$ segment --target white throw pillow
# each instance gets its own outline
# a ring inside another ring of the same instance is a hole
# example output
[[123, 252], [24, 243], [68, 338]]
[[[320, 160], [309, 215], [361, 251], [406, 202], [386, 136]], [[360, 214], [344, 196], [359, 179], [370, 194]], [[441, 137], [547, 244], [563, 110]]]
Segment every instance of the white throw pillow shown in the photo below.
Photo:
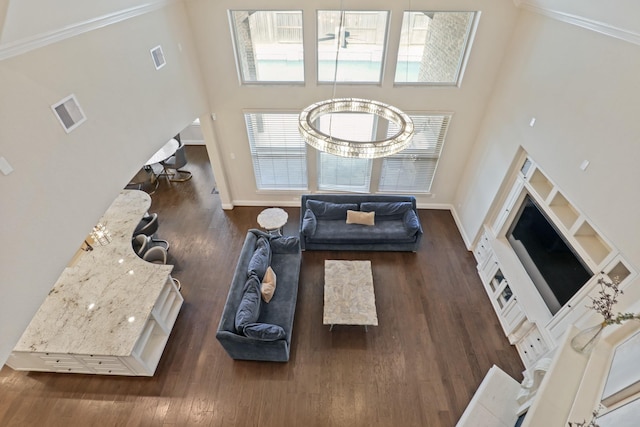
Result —
[[358, 224], [371, 226], [375, 225], [375, 220], [374, 218], [375, 212], [363, 212], [359, 211], [347, 210], [347, 215], [346, 224]]
[[264, 278], [261, 285], [261, 291], [262, 299], [267, 303], [269, 303], [273, 296], [275, 292], [276, 286], [276, 276], [274, 272], [270, 266], [269, 266], [266, 271]]

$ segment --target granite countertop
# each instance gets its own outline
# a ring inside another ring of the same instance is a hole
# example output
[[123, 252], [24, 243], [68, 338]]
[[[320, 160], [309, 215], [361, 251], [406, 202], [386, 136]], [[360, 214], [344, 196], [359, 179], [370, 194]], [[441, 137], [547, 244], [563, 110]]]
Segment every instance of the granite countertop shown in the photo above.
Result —
[[13, 350], [20, 352], [37, 352], [124, 356], [130, 355], [165, 284], [173, 266], [152, 264], [141, 259], [134, 252], [131, 243], [132, 234], [136, 226], [151, 204], [150, 196], [146, 193], [134, 190], [123, 190], [99, 222], [105, 224], [111, 236], [111, 242], [105, 246], [95, 245], [93, 251], [83, 253], [75, 265], [66, 268], [58, 279]]

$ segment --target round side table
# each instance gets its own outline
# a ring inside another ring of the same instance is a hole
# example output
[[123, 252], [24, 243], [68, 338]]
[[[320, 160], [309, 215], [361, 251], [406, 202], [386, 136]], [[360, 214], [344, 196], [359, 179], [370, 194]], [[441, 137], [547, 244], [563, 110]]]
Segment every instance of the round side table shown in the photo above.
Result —
[[257, 221], [260, 226], [266, 230], [269, 234], [282, 235], [281, 230], [288, 220], [288, 216], [287, 212], [280, 208], [268, 208], [259, 213]]

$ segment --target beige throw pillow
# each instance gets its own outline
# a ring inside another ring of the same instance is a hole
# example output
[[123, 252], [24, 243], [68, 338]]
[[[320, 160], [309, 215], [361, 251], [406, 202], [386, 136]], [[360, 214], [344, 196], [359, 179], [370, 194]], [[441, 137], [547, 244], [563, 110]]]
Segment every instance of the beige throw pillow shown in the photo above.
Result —
[[346, 224], [358, 224], [371, 226], [375, 225], [374, 222], [374, 218], [375, 212], [363, 212], [359, 211], [347, 210], [347, 215]]
[[261, 285], [261, 293], [263, 300], [267, 303], [269, 303], [273, 296], [275, 292], [276, 284], [276, 276], [274, 272], [270, 266], [269, 266], [266, 271], [264, 278]]

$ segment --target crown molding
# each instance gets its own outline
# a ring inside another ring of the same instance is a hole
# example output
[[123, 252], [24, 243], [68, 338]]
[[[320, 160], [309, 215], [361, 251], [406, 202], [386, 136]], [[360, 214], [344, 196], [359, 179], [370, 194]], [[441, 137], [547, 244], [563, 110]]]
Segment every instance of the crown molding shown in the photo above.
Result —
[[126, 9], [83, 21], [55, 30], [39, 34], [4, 44], [0, 44], [0, 61], [6, 59], [23, 54], [36, 49], [101, 28], [163, 8], [177, 1], [175, 0], [154, 0], [142, 5]]
[[630, 30], [618, 27], [602, 22], [564, 12], [541, 7], [534, 4], [529, 0], [514, 0], [514, 3], [519, 7], [550, 18], [586, 29], [635, 44], [640, 46], [640, 33]]

